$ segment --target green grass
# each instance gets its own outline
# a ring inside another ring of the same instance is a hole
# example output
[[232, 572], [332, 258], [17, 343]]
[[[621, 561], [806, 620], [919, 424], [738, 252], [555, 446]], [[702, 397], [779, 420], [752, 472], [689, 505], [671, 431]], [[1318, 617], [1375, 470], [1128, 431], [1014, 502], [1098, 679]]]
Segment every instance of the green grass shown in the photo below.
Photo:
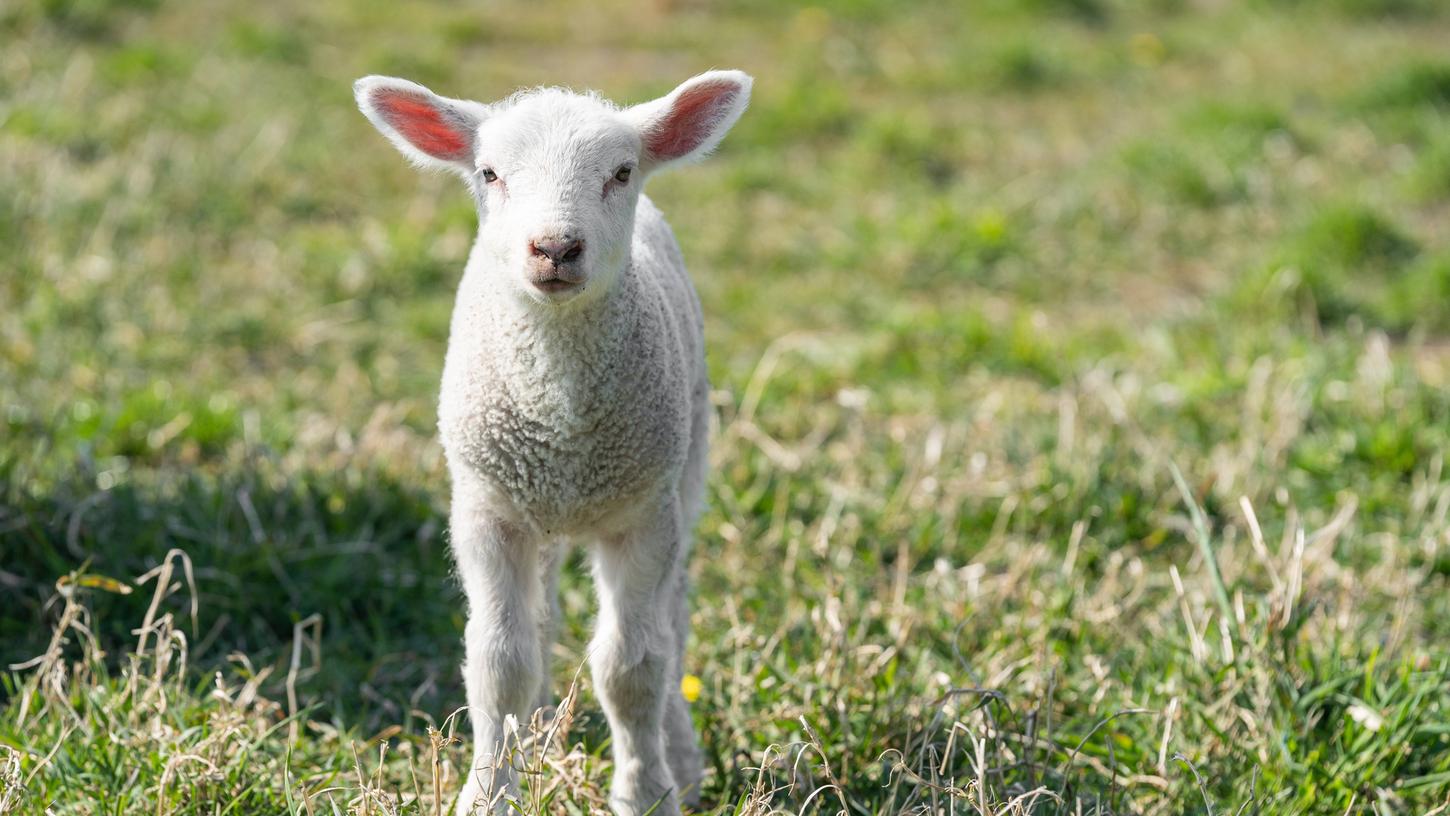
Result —
[[[446, 551], [447, 483], [432, 425], [452, 295], [474, 225], [468, 199], [450, 178], [415, 174], [353, 108], [349, 83], [363, 73], [402, 73], [450, 95], [496, 98], [524, 85], [570, 84], [636, 102], [712, 65], [755, 74], [755, 103], [711, 162], [653, 181], [651, 192], [676, 227], [704, 302], [718, 417], [709, 507], [697, 534], [692, 672], [703, 682], [694, 710], [707, 758], [706, 813], [1421, 814], [1450, 803], [1450, 165], [1450, 12], [1427, 0], [1023, 1], [911, 7], [874, 0], [806, 6], [762, 2], [481, 6], [45, 0], [0, 8], [0, 659], [0, 814], [432, 814], [447, 806], [467, 754], [457, 740], [463, 610]], [[555, 687], [571, 701], [526, 762], [526, 813], [598, 813], [609, 776], [608, 731], [582, 665], [593, 601], [578, 555], [566, 570]]]

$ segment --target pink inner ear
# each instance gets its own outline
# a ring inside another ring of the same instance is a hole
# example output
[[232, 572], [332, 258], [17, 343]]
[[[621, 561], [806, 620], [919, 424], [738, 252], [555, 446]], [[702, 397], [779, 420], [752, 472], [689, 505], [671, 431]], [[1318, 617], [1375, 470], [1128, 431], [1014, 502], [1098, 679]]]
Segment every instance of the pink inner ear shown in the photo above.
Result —
[[666, 116], [645, 134], [645, 147], [656, 159], [667, 160], [679, 158], [695, 150], [708, 139], [720, 117], [729, 109], [741, 88], [727, 80], [697, 84], [681, 93]]
[[392, 89], [382, 89], [373, 93], [373, 104], [385, 120], [416, 148], [436, 158], [453, 161], [467, 160], [470, 156], [470, 137], [460, 130], [459, 122], [449, 122], [429, 100], [416, 94]]

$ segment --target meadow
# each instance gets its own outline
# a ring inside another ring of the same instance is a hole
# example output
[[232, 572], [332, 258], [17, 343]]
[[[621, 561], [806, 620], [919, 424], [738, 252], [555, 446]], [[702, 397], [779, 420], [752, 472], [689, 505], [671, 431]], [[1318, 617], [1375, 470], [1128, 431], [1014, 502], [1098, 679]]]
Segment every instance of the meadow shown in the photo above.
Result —
[[[254, 0], [22, 0], [0, 6], [0, 814], [441, 814], [466, 763], [459, 663], [464, 612], [447, 555], [447, 483], [433, 424], [449, 311], [475, 223], [471, 203], [455, 179], [412, 170], [354, 109], [351, 81], [369, 72], [407, 76], [447, 95], [493, 100], [521, 87], [557, 83], [640, 102], [709, 67], [739, 67], [757, 77], [752, 108], [709, 162], [652, 180], [648, 191], [674, 224], [704, 304], [717, 415], [709, 505], [695, 543], [691, 690], [707, 762], [703, 812], [719, 814], [1430, 814], [1450, 811], [1450, 67], [1450, 7], [1439, 0], [843, 0], [815, 5], [757, 0], [465, 4]], [[527, 751], [523, 813], [603, 813], [610, 736], [582, 665], [593, 600], [580, 555], [566, 568], [554, 687], [567, 698]]]

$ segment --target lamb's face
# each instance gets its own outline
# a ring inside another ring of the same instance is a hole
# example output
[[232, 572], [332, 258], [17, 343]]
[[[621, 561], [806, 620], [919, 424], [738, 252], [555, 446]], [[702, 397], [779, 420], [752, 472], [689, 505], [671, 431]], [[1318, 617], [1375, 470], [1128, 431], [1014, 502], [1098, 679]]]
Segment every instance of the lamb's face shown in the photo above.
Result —
[[503, 283], [533, 302], [552, 305], [570, 301], [587, 292], [602, 292], [617, 279], [629, 259], [637, 200], [646, 176], [662, 167], [699, 158], [714, 148], [746, 108], [751, 88], [751, 77], [737, 71], [712, 71], [685, 82], [665, 97], [622, 110], [596, 97], [552, 89], [529, 92], [494, 105], [442, 98], [416, 83], [388, 77], [367, 77], [354, 84], [358, 105], [376, 127], [417, 164], [451, 170], [467, 179], [478, 202], [481, 220], [478, 250], [489, 260], [489, 273], [503, 276]]
[[618, 110], [592, 98], [549, 89], [524, 96], [483, 121], [476, 136], [475, 170], [470, 179], [481, 214], [480, 249], [491, 257], [493, 270], [524, 296], [543, 302], [562, 303], [588, 291], [608, 288], [629, 258], [636, 206], [645, 174], [640, 168], [642, 144], [640, 133]]

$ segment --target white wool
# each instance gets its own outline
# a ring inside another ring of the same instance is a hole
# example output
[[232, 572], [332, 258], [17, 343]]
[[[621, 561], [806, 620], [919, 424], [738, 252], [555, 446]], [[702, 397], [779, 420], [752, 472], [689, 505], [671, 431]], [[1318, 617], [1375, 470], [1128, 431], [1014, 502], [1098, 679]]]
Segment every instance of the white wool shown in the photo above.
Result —
[[479, 210], [480, 229], [459, 287], [440, 395], [439, 426], [453, 482], [450, 539], [469, 606], [464, 672], [475, 739], [475, 763], [460, 799], [459, 814], [506, 807], [495, 793], [513, 793], [512, 771], [499, 755], [507, 749], [506, 721], [527, 722], [544, 691], [561, 545], [577, 541], [591, 546], [600, 610], [589, 660], [614, 737], [615, 770], [610, 803], [619, 814], [673, 814], [696, 797], [702, 762], [687, 707], [678, 690], [688, 626], [685, 569], [690, 533], [703, 503], [709, 409], [700, 305], [676, 241], [662, 215], [641, 191], [646, 176], [664, 167], [696, 160], [714, 148], [748, 104], [751, 79], [740, 72], [718, 71], [697, 76], [659, 100], [623, 110], [598, 97], [551, 88], [522, 92], [494, 105], [447, 99], [408, 81], [368, 76], [354, 86], [359, 105], [370, 120], [414, 162], [456, 172], [468, 182]]
[[630, 263], [610, 288], [587, 307], [561, 314], [544, 313], [493, 292], [483, 253], [475, 252], [464, 275], [453, 320], [439, 409], [440, 429], [453, 468], [469, 467], [486, 476], [501, 512], [517, 522], [535, 525], [542, 534], [582, 534], [628, 520], [616, 517], [682, 477], [696, 415], [708, 411], [700, 308], [671, 232], [653, 203], [640, 199]]

